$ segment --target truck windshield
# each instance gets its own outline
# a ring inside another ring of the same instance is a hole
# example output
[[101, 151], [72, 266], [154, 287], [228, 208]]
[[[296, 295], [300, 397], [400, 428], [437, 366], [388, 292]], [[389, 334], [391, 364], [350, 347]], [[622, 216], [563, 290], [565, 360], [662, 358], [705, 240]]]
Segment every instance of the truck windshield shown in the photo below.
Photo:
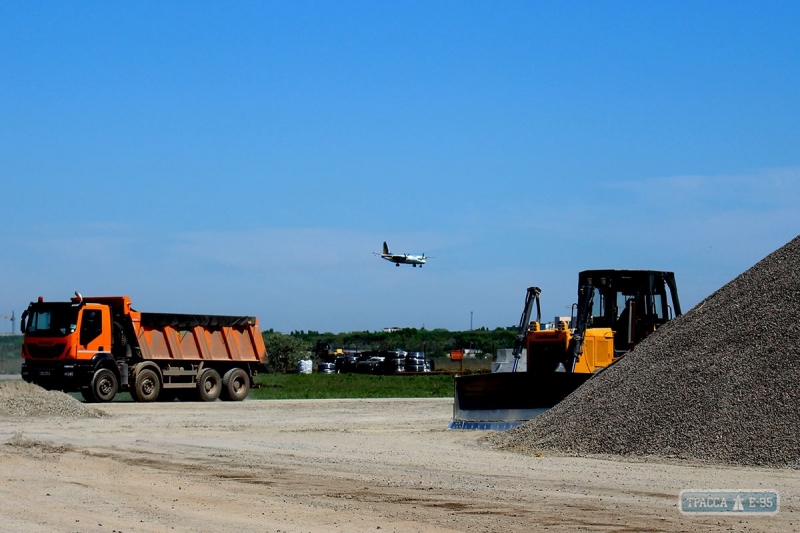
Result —
[[41, 336], [65, 336], [74, 332], [76, 328], [78, 312], [78, 308], [68, 304], [58, 305], [58, 304], [53, 305], [39, 306], [29, 308], [25, 331], [26, 335]]

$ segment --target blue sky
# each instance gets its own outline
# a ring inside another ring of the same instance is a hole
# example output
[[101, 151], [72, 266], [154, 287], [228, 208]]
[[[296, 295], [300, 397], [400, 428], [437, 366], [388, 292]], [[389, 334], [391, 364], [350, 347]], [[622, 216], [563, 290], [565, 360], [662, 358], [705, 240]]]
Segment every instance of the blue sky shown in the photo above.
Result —
[[[800, 232], [800, 5], [796, 2], [375, 2], [8, 2], [0, 4], [0, 207], [0, 314], [20, 313], [37, 296], [63, 301], [75, 290], [94, 295], [128, 294], [138, 310], [258, 315], [264, 329], [336, 331], [375, 330], [388, 326], [464, 329], [474, 327], [516, 324], [528, 285], [541, 286], [545, 317], [567, 313], [575, 298], [577, 271], [594, 268], [649, 268], [675, 271], [684, 308], [689, 308]], [[396, 267], [371, 255], [386, 240], [394, 251], [435, 255], [425, 268]]]

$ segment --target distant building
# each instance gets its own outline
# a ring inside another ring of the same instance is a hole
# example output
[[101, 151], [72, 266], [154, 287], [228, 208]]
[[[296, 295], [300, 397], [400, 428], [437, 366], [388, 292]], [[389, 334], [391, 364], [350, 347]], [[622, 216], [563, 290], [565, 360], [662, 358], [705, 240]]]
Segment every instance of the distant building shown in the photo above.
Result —
[[403, 328], [397, 327], [385, 327], [384, 329], [383, 327], [383, 332], [387, 332], [388, 333], [400, 331]]

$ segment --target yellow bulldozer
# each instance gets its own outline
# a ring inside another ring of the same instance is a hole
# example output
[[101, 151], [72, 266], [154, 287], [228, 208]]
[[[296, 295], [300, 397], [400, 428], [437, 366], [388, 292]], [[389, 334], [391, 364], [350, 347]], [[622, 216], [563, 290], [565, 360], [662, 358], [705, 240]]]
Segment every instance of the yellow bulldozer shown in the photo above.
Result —
[[[473, 429], [506, 430], [540, 414], [562, 400], [595, 374], [612, 364], [659, 327], [681, 313], [675, 278], [672, 272], [645, 270], [589, 270], [578, 273], [578, 301], [573, 305], [569, 323], [562, 320], [549, 329], [542, 329], [540, 298], [541, 291], [537, 286], [528, 289], [513, 350], [514, 362], [511, 372], [458, 376], [455, 380], [454, 413], [449, 429]], [[518, 371], [523, 355], [527, 364], [526, 371]], [[531, 321], [534, 306], [536, 310], [535, 320]]]

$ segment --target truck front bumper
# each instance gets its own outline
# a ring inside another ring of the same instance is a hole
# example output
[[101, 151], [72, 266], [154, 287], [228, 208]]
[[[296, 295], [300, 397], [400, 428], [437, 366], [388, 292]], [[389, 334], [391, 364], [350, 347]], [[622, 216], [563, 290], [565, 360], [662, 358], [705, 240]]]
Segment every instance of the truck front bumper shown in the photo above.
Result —
[[67, 392], [76, 392], [90, 384], [94, 373], [94, 368], [91, 361], [77, 361], [73, 360], [61, 361], [32, 361], [28, 360], [22, 364], [21, 371], [22, 378], [28, 382], [36, 384], [49, 390], [61, 390]]

